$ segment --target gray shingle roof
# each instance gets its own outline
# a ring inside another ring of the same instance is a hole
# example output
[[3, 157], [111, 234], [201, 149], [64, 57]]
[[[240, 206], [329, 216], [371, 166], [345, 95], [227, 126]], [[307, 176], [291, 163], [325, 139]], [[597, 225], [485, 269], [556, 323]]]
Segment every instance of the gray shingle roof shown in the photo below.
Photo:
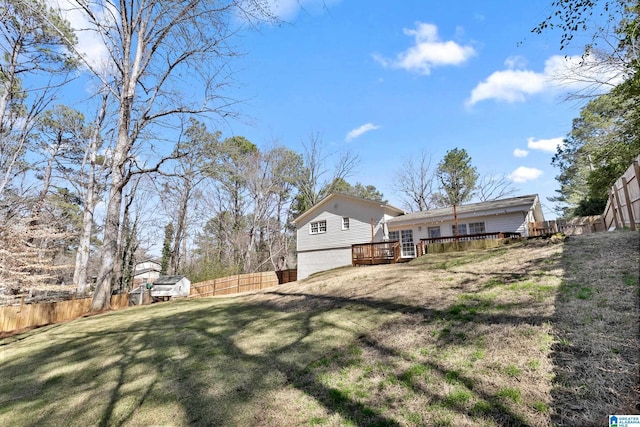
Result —
[[[477, 216], [520, 211], [526, 212], [532, 207], [538, 195], [534, 194], [493, 201], [481, 202], [457, 207], [457, 214], [459, 218], [472, 217]], [[411, 213], [393, 218], [388, 220], [388, 224], [410, 222], [423, 222], [436, 221], [451, 217], [453, 217], [453, 207], [442, 208], [425, 211]]]
[[185, 277], [186, 276], [180, 275], [174, 275], [170, 276], [162, 276], [158, 278], [158, 279], [154, 281], [154, 285], [173, 285], [180, 281], [181, 279]]

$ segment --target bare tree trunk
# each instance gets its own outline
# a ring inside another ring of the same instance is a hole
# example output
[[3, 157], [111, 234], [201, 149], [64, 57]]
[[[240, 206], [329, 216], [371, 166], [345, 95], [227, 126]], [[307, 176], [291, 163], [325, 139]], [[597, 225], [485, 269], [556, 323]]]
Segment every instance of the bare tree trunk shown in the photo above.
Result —
[[182, 245], [186, 240], [186, 226], [188, 211], [188, 204], [191, 194], [191, 185], [188, 179], [183, 179], [184, 185], [180, 195], [180, 203], [178, 207], [178, 214], [176, 223], [176, 227], [174, 243], [169, 262], [169, 274], [176, 274], [180, 268], [182, 263], [182, 257], [183, 255], [181, 251]]
[[100, 136], [100, 132], [106, 113], [108, 95], [104, 93], [101, 107], [98, 114], [96, 122], [92, 131], [91, 142], [88, 152], [89, 169], [87, 175], [87, 186], [84, 199], [84, 207], [82, 223], [82, 230], [75, 261], [73, 282], [77, 288], [77, 293], [81, 295], [86, 293], [88, 287], [87, 280], [88, 265], [93, 225], [94, 211], [98, 201], [98, 188], [96, 174], [96, 162]]
[[[113, 270], [115, 266], [118, 252], [118, 238], [120, 230], [120, 218], [124, 187], [128, 180], [125, 170], [128, 154], [131, 147], [131, 141], [128, 133], [131, 113], [131, 95], [122, 100], [120, 111], [118, 136], [113, 158], [113, 167], [111, 175], [111, 185], [107, 202], [101, 263], [96, 288], [90, 310], [95, 311], [110, 309], [110, 302], [111, 286], [113, 278]], [[133, 93], [132, 87], [129, 93]]]

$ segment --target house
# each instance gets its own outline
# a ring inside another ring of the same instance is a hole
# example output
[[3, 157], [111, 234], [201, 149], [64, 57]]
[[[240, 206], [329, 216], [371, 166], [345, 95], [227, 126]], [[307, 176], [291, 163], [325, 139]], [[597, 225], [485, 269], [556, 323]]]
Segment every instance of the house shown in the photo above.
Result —
[[385, 203], [333, 192], [294, 220], [297, 231], [297, 276], [298, 280], [305, 278], [313, 273], [352, 264], [352, 258], [351, 245], [375, 241], [384, 241], [384, 224], [393, 217], [404, 214], [404, 211]]
[[161, 300], [166, 300], [178, 297], [188, 297], [190, 293], [190, 289], [191, 281], [184, 276], [178, 275], [173, 275], [171, 276], [162, 276], [155, 280], [151, 288], [150, 293], [154, 301]]
[[[458, 236], [486, 233], [520, 233], [523, 237], [528, 235], [528, 224], [532, 222], [545, 221], [538, 196], [536, 194], [464, 205], [457, 207], [458, 229]], [[405, 258], [412, 258], [416, 256], [416, 245], [422, 239], [455, 236], [455, 225], [453, 207], [443, 208], [411, 213], [390, 219], [387, 223], [390, 240], [398, 240], [401, 244], [401, 256]]]
[[[451, 207], [411, 213], [407, 214], [402, 210], [387, 204], [342, 194], [331, 194], [293, 221], [297, 229], [298, 279], [303, 279], [316, 272], [352, 264], [352, 245], [371, 242], [400, 241], [400, 258], [415, 258], [418, 254], [416, 248], [421, 239], [454, 236], [454, 215]], [[537, 194], [505, 199], [464, 205], [457, 207], [458, 226], [458, 235], [464, 235], [486, 233], [519, 233], [525, 237], [528, 232], [528, 223], [532, 222], [545, 221]]]
[[137, 263], [134, 268], [133, 285], [138, 285], [148, 283], [152, 283], [160, 277], [161, 267], [161, 263], [155, 260], [151, 259], [147, 259]]

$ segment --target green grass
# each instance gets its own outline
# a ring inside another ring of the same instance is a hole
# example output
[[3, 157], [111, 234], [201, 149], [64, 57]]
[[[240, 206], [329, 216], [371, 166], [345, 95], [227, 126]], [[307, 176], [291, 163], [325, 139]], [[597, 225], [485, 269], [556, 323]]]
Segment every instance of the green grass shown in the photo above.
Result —
[[625, 273], [623, 276], [623, 283], [628, 286], [640, 286], [640, 277], [637, 272], [635, 273]]
[[522, 401], [521, 390], [514, 388], [506, 387], [498, 390], [497, 396], [507, 401], [510, 401], [514, 403], [519, 403]]
[[[552, 417], [563, 403], [553, 399], [554, 381], [570, 383], [570, 374], [555, 377], [555, 353], [572, 350], [578, 343], [558, 338], [554, 307], [556, 295], [582, 307], [600, 302], [602, 290], [568, 272], [563, 282], [558, 268], [550, 269], [548, 259], [557, 265], [562, 245], [544, 246], [531, 243], [484, 251], [431, 255], [408, 265], [342, 269], [278, 288], [270, 293], [224, 299], [185, 300], [113, 312], [35, 330], [0, 341], [0, 425], [22, 426], [41, 425], [83, 426], [88, 425], [273, 425], [389, 425], [552, 425]], [[626, 352], [624, 344], [617, 342], [606, 347], [606, 354], [620, 359]], [[576, 398], [585, 399], [595, 390], [582, 385]], [[592, 290], [590, 299], [581, 300], [578, 295], [584, 286]], [[526, 268], [510, 260], [527, 258]], [[621, 279], [631, 287], [631, 273]], [[616, 286], [633, 294], [636, 289]]]

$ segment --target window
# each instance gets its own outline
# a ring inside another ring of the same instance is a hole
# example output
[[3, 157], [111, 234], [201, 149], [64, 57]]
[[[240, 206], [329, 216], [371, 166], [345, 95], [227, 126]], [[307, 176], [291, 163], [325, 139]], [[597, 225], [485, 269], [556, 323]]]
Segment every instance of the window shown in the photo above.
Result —
[[[458, 224], [458, 235], [467, 235], [467, 225], [465, 224]], [[453, 237], [454, 236], [456, 235], [455, 230], [455, 225], [452, 225], [451, 228]]]
[[310, 225], [310, 234], [314, 234], [325, 233], [326, 231], [326, 220], [322, 220], [322, 221], [311, 222]]
[[342, 220], [342, 230], [349, 230], [349, 217], [343, 217]]
[[413, 240], [413, 235], [412, 230], [401, 230], [401, 256], [404, 257], [411, 257], [411, 258], [415, 257], [415, 246]]
[[429, 238], [436, 238], [441, 237], [440, 227], [438, 226], [436, 227], [428, 227], [428, 234]]
[[400, 235], [399, 231], [389, 231], [389, 240], [392, 241], [399, 241], [400, 239]]
[[485, 223], [483, 222], [477, 222], [473, 223], [468, 223], [469, 229], [469, 233], [472, 234], [476, 234], [485, 233]]

